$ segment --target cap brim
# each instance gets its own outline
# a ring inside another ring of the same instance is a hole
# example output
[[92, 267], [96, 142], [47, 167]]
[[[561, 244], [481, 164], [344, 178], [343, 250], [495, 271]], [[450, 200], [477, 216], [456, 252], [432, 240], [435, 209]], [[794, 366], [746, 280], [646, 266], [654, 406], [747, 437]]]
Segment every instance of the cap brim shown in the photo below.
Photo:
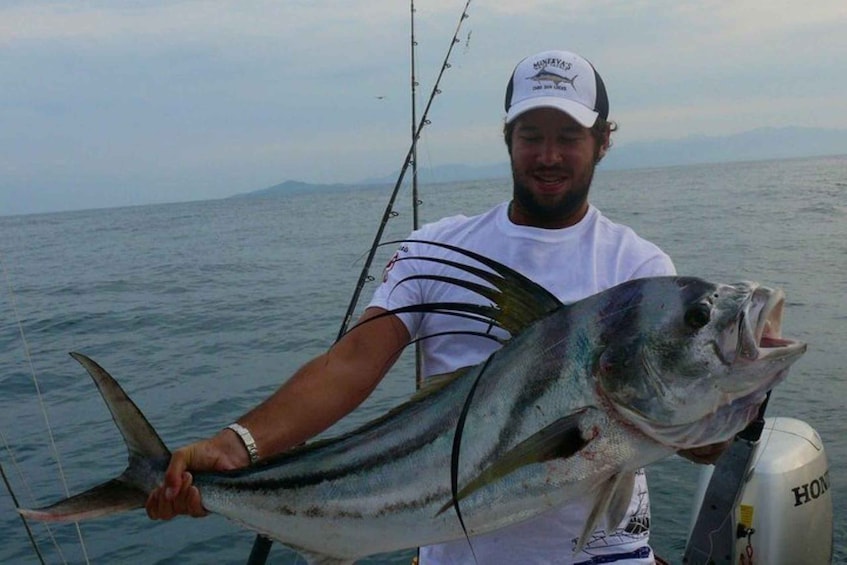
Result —
[[546, 97], [540, 96], [531, 98], [517, 103], [511, 106], [508, 111], [506, 117], [506, 123], [510, 123], [519, 116], [531, 110], [539, 108], [552, 108], [566, 113], [581, 125], [585, 127], [592, 127], [595, 123], [599, 114], [580, 103], [559, 97]]

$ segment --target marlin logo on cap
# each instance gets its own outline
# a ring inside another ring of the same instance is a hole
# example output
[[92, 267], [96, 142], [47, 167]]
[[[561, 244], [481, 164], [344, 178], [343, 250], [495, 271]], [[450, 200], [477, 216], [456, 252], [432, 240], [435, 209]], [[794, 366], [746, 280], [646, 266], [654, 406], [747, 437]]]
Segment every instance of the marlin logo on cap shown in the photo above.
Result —
[[553, 83], [558, 88], [563, 82], [569, 85], [575, 90], [574, 80], [580, 75], [577, 74], [570, 78], [556, 73], [545, 68], [532, 76], [526, 78], [538, 82], [544, 81]]
[[[522, 59], [515, 68], [507, 85], [505, 103], [506, 123], [510, 123], [522, 114], [537, 108], [552, 108], [566, 113], [584, 127], [592, 127], [599, 120], [607, 120], [609, 108], [605, 87], [599, 75], [591, 64], [579, 55], [565, 51], [551, 50]], [[579, 87], [575, 84], [579, 79]]]

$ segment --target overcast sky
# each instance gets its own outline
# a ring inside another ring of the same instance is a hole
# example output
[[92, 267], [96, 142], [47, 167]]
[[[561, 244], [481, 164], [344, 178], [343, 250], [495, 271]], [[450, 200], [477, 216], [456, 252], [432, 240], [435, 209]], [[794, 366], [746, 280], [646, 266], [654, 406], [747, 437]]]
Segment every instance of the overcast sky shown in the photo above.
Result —
[[[0, 215], [223, 197], [294, 179], [312, 182], [350, 182], [391, 173], [400, 167], [410, 144], [410, 9], [404, 0], [136, 1], [39, 2], [4, 0], [0, 16]], [[763, 126], [847, 127], [847, 2], [843, 0], [664, 0], [477, 0], [472, 2], [436, 101], [419, 151], [421, 167], [458, 163], [489, 164], [506, 159], [501, 137], [505, 83], [518, 59], [537, 51], [559, 47], [579, 52], [594, 63], [608, 87], [612, 118], [620, 124], [616, 143], [735, 133]], [[416, 5], [417, 67], [422, 111], [466, 0], [417, 0]]]

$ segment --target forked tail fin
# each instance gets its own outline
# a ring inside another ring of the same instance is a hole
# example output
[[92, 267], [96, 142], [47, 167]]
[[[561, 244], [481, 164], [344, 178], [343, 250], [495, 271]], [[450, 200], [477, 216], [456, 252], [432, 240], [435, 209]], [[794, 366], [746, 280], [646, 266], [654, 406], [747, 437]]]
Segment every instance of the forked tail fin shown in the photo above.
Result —
[[25, 518], [48, 521], [79, 521], [122, 511], [143, 507], [148, 493], [157, 483], [170, 457], [169, 451], [142, 413], [113, 378], [93, 360], [79, 353], [70, 353], [88, 372], [94, 381], [126, 443], [129, 462], [127, 467], [120, 476], [84, 492], [43, 508], [32, 510], [18, 509]]

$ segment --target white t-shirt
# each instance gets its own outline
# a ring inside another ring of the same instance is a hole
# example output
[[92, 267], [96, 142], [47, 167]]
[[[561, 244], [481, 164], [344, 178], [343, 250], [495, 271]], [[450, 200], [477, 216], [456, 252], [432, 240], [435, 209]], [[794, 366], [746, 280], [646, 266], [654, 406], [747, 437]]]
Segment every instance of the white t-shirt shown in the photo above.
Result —
[[[673, 263], [657, 246], [639, 237], [630, 228], [611, 222], [592, 206], [584, 218], [576, 225], [561, 229], [545, 229], [512, 224], [508, 217], [508, 201], [485, 213], [474, 217], [454, 216], [426, 225], [409, 236], [410, 240], [436, 241], [467, 249], [506, 265], [542, 286], [564, 303], [576, 301], [631, 279], [675, 274]], [[642, 471], [638, 476], [626, 519], [612, 532], [596, 531], [579, 554], [572, 552], [593, 503], [586, 497], [512, 526], [472, 538], [473, 550], [480, 563], [505, 565], [565, 563], [574, 564], [610, 563], [643, 564], [653, 563], [654, 559], [648, 545], [650, 514], [646, 480]], [[421, 272], [471, 280], [469, 276], [452, 267], [438, 263], [404, 258], [409, 257], [438, 257], [471, 265], [474, 261], [437, 246], [409, 242], [403, 244], [389, 263], [369, 305], [389, 309], [416, 304], [440, 302], [470, 302], [486, 304], [487, 300], [468, 290], [442, 282], [407, 278]], [[460, 367], [479, 364], [499, 346], [495, 341], [477, 336], [448, 335], [423, 339], [423, 376], [446, 374]], [[448, 330], [490, 331], [489, 327], [479, 321], [439, 314], [398, 314], [412, 336], [427, 336]], [[474, 563], [466, 539], [421, 548], [421, 565]]]

